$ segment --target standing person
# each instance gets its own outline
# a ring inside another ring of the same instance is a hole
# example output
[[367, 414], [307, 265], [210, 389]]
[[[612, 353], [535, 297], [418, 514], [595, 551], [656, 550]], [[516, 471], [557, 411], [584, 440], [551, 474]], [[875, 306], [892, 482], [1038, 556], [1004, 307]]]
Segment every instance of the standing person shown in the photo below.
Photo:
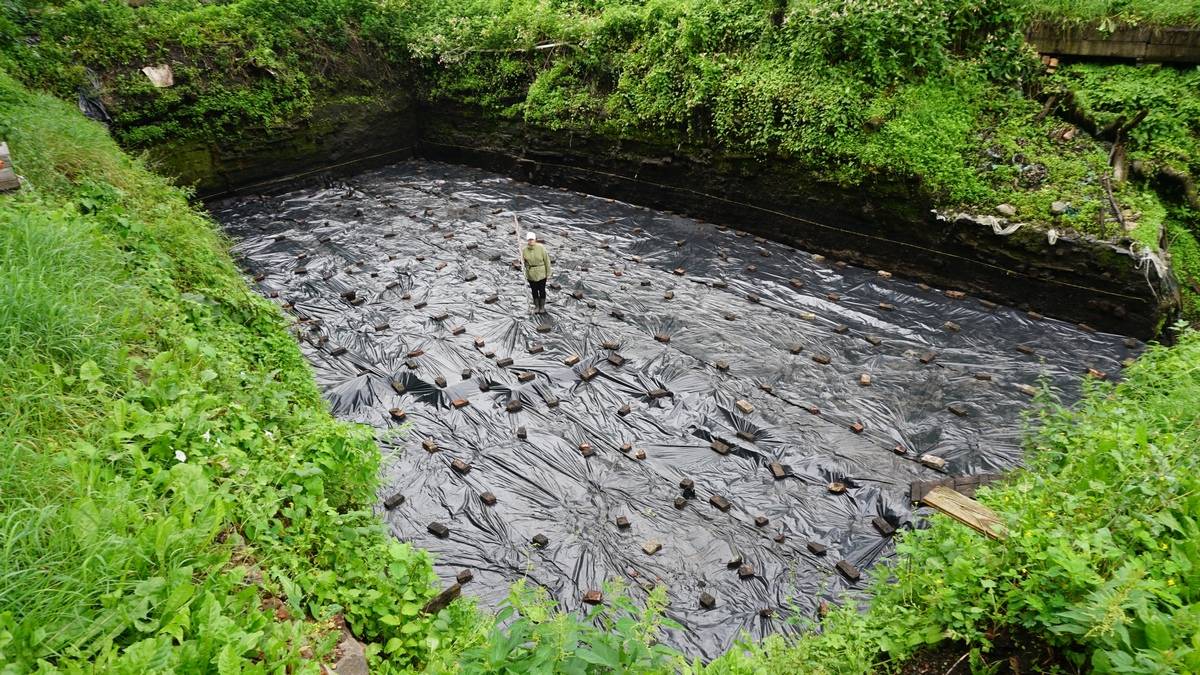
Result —
[[538, 313], [545, 313], [546, 291], [546, 284], [551, 272], [551, 263], [550, 258], [544, 246], [538, 242], [535, 232], [531, 231], [526, 234], [526, 245], [522, 250], [525, 274], [530, 286], [534, 305], [534, 311]]

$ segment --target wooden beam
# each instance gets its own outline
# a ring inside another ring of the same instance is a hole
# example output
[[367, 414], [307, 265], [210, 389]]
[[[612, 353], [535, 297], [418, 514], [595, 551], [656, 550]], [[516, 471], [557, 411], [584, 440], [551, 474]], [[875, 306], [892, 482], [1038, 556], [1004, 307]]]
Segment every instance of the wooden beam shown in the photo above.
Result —
[[961, 523], [992, 539], [1001, 540], [1007, 538], [1007, 531], [1002, 522], [995, 512], [980, 503], [944, 486], [937, 486], [932, 489], [922, 498], [922, 502]]

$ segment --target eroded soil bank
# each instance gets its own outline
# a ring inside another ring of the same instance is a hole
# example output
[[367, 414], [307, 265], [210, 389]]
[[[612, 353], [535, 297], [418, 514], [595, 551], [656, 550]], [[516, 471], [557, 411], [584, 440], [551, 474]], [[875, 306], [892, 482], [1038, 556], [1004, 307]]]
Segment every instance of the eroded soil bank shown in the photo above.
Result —
[[[405, 502], [384, 512], [394, 534], [434, 553], [444, 578], [469, 568], [477, 579], [466, 591], [493, 607], [522, 576], [548, 588], [566, 608], [582, 608], [584, 593], [616, 580], [632, 586], [667, 585], [670, 616], [682, 625], [668, 640], [690, 654], [712, 657], [724, 652], [742, 630], [757, 636], [797, 629], [789, 618], [813, 616], [820, 601], [862, 587], [835, 569], [841, 560], [864, 570], [893, 551], [886, 529], [919, 527], [922, 514], [909, 506], [909, 482], [943, 476], [917, 461], [925, 452], [946, 458], [951, 476], [1004, 471], [1021, 464], [1021, 411], [1030, 406], [1029, 389], [1044, 385], [1068, 403], [1076, 400], [1087, 367], [1114, 375], [1140, 344], [996, 306], [828, 260], [741, 232], [587, 195], [526, 185], [492, 173], [437, 163], [408, 162], [319, 186], [213, 204], [214, 212], [238, 243], [234, 251], [261, 291], [296, 314], [301, 344], [336, 415], [377, 427], [386, 462], [384, 499], [399, 493]], [[556, 264], [549, 316], [530, 317], [522, 277], [508, 263], [517, 254], [513, 217], [544, 238]], [[699, 602], [706, 592], [716, 604], [706, 611]], [[653, 541], [663, 547], [649, 556], [642, 547]]]

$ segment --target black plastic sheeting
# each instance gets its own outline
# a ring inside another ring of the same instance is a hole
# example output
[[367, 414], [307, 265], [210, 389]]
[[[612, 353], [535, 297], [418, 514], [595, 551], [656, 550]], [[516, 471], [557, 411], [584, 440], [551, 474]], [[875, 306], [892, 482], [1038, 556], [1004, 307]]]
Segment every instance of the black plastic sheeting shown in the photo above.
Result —
[[[917, 461], [924, 452], [944, 457], [950, 476], [1008, 470], [1020, 464], [1021, 413], [1032, 401], [1022, 387], [1047, 385], [1067, 403], [1076, 399], [1087, 367], [1114, 375], [1140, 344], [859, 269], [709, 224], [583, 194], [532, 186], [474, 169], [416, 161], [368, 172], [342, 183], [213, 204], [214, 212], [237, 241], [235, 253], [261, 290], [298, 316], [303, 348], [336, 416], [377, 426], [386, 468], [383, 498], [401, 492], [406, 502], [382, 513], [395, 536], [436, 553], [437, 571], [449, 581], [460, 568], [472, 569], [477, 580], [466, 588], [488, 607], [503, 601], [511, 582], [523, 577], [548, 588], [566, 608], [580, 608], [584, 592], [621, 577], [638, 594], [651, 582], [669, 587], [669, 615], [683, 626], [666, 640], [690, 654], [713, 658], [744, 631], [754, 636], [798, 630], [789, 617], [814, 614], [821, 599], [863, 587], [835, 571], [840, 559], [865, 569], [893, 552], [891, 540], [871, 525], [876, 515], [903, 529], [921, 523], [908, 500], [909, 482], [946, 477]], [[547, 317], [529, 316], [528, 288], [511, 264], [518, 254], [512, 215], [542, 237], [555, 263]], [[676, 509], [682, 479], [694, 480], [695, 496]], [[412, 431], [399, 436], [391, 409], [403, 409]], [[728, 562], [740, 555], [755, 574], [746, 580]], [[449, 527], [449, 537], [438, 538], [426, 529], [434, 521]], [[714, 494], [730, 500], [727, 513], [709, 503]], [[714, 438], [733, 446], [725, 456], [710, 448]], [[829, 548], [823, 557], [807, 550], [810, 540]], [[703, 591], [717, 600], [708, 611], [698, 604]], [[450, 466], [456, 458], [471, 465], [465, 476]], [[663, 545], [653, 556], [641, 549], [651, 539]], [[771, 462], [785, 466], [786, 478], [772, 477]], [[827, 489], [836, 480], [849, 486], [841, 495]], [[538, 533], [549, 539], [543, 549], [530, 545]], [[740, 398], [754, 405], [748, 415], [736, 407]]]

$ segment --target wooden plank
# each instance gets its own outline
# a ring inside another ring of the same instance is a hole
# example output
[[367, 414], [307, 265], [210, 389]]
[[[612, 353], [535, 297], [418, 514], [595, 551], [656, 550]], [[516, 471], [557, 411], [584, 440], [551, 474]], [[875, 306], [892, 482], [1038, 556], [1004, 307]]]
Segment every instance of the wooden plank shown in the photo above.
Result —
[[922, 502], [959, 522], [991, 538], [1000, 540], [1006, 538], [1007, 532], [1003, 524], [995, 512], [983, 505], [945, 486], [936, 486], [923, 497]]

